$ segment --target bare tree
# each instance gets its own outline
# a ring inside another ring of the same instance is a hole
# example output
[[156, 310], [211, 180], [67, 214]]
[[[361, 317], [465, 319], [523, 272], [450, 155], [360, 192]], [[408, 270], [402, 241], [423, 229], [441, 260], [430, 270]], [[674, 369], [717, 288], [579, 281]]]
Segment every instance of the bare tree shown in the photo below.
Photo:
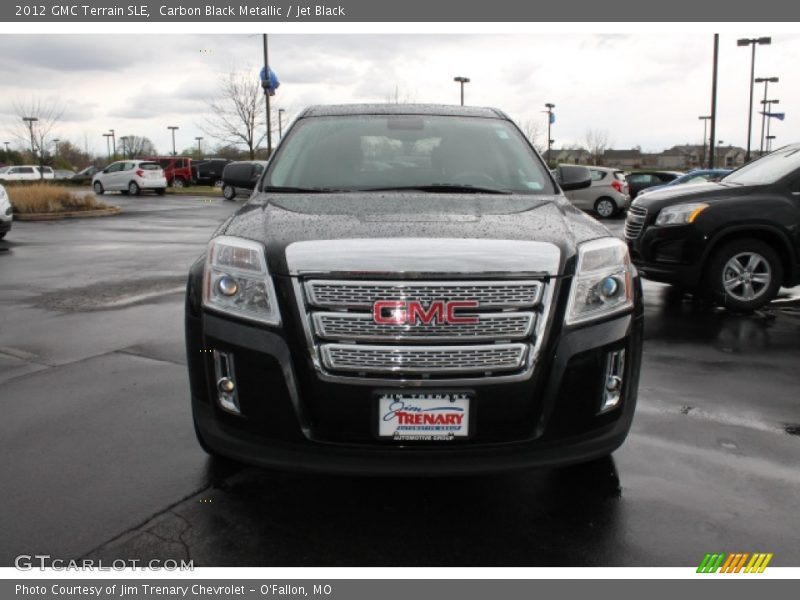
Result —
[[541, 137], [546, 135], [540, 122], [534, 119], [529, 119], [519, 122], [519, 127], [525, 136], [536, 149], [539, 153], [543, 153], [546, 149], [546, 143], [542, 143]]
[[123, 150], [124, 156], [133, 158], [138, 157], [152, 157], [158, 154], [153, 142], [148, 137], [133, 135], [127, 135], [117, 138], [121, 141], [124, 136], [125, 140], [117, 147]]
[[23, 147], [30, 147], [32, 156], [31, 161], [39, 164], [42, 178], [44, 177], [43, 168], [47, 161], [51, 160], [53, 155], [51, 149], [55, 136], [54, 131], [60, 120], [64, 110], [58, 102], [47, 102], [37, 97], [25, 102], [21, 101], [14, 104], [14, 111], [18, 118], [13, 134]]
[[397, 83], [395, 86], [394, 92], [386, 95], [385, 100], [386, 103], [399, 104], [408, 104], [416, 102], [416, 95], [404, 88], [402, 89]]
[[255, 158], [257, 149], [266, 137], [266, 122], [262, 88], [258, 79], [248, 73], [232, 72], [222, 82], [219, 94], [215, 99], [208, 101], [210, 112], [205, 121], [200, 127], [204, 133], [226, 145], [241, 146], [246, 147], [251, 160]]
[[613, 146], [613, 142], [608, 131], [597, 129], [588, 129], [584, 135], [583, 140], [584, 145], [591, 156], [592, 162], [595, 165], [601, 164], [603, 155], [607, 149]]

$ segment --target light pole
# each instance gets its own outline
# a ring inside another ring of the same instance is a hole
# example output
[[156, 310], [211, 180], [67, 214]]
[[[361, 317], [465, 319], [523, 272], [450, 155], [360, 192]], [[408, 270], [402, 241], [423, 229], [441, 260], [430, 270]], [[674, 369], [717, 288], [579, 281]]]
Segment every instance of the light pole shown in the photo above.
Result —
[[126, 142], [129, 138], [126, 136], [121, 136], [120, 140], [122, 144], [122, 155], [123, 159], [127, 158], [126, 146]]
[[61, 140], [57, 138], [53, 140], [55, 148], [54, 161], [58, 160], [59, 149], [58, 148], [58, 144]]
[[171, 130], [172, 136], [172, 144], [173, 150], [172, 154], [174, 158], [176, 155], [175, 131], [179, 129], [179, 127], [177, 126], [168, 126], [167, 129]]
[[285, 109], [281, 108], [278, 109], [279, 133], [279, 140], [283, 139], [282, 138], [282, 116], [285, 111]]
[[554, 116], [552, 110], [556, 106], [552, 103], [546, 103], [545, 106], [548, 109], [545, 111], [548, 115], [548, 123], [547, 146], [547, 163], [550, 163], [551, 159], [551, 149], [553, 140], [551, 138], [551, 126], [554, 120]]
[[103, 133], [102, 135], [106, 138], [107, 142], [107, 150], [109, 164], [111, 161], [111, 151], [109, 142], [112, 135], [111, 133]]
[[39, 120], [37, 117], [23, 117], [22, 120], [28, 123], [29, 130], [30, 134], [31, 150], [32, 152], [33, 160], [35, 160], [35, 149], [33, 129], [33, 123]]
[[[772, 104], [779, 104], [779, 99], [771, 99], [769, 100], [765, 99], [761, 101], [762, 106], [763, 104], [762, 113], [773, 113], [772, 112]], [[767, 119], [766, 126], [766, 137], [769, 138], [770, 134], [771, 117], [766, 117], [766, 114], [764, 115]], [[768, 146], [768, 152], [769, 150], [769, 144]]]
[[454, 77], [454, 82], [460, 83], [460, 105], [464, 107], [464, 85], [470, 82], [469, 77], [459, 76]]
[[[764, 96], [763, 100], [766, 101], [768, 92], [768, 83], [775, 83], [779, 82], [779, 77], [769, 77], [767, 78], [756, 78], [754, 83], [764, 83]], [[762, 112], [761, 134], [760, 145], [760, 154], [762, 154], [764, 149], [764, 141], [765, 129], [766, 115]]]
[[268, 39], [267, 34], [263, 34], [264, 73], [265, 77], [262, 83], [265, 97], [266, 111], [267, 139], [267, 159], [271, 158], [272, 150], [271, 121], [270, 97], [269, 92], [270, 78], [270, 74], [268, 54]]
[[6, 141], [5, 140], [4, 144], [6, 148], [6, 153], [7, 155], [10, 151], [9, 149], [10, 143], [11, 142]]
[[751, 46], [751, 70], [749, 84], [750, 89], [749, 96], [748, 129], [747, 144], [745, 162], [749, 162], [751, 154], [752, 113], [753, 109], [754, 77], [755, 51], [757, 45], [767, 45], [771, 44], [771, 37], [762, 37], [760, 38], [745, 38], [737, 40], [737, 46], [744, 47]]
[[197, 140], [198, 148], [198, 159], [202, 158], [201, 157], [202, 152], [201, 149], [201, 141], [205, 138], [201, 137], [195, 137], [196, 142]]
[[777, 137], [774, 135], [768, 135], [766, 136], [767, 144], [767, 152], [771, 152], [772, 145], [772, 141]]
[[708, 122], [713, 117], [709, 116], [698, 116], [698, 119], [703, 121], [704, 125], [703, 142], [702, 151], [701, 166], [705, 166], [706, 156], [706, 145], [708, 141], [706, 135]]
[[114, 158], [116, 158], [116, 145], [115, 130], [111, 129], [109, 130], [112, 142], [112, 146], [113, 154]]

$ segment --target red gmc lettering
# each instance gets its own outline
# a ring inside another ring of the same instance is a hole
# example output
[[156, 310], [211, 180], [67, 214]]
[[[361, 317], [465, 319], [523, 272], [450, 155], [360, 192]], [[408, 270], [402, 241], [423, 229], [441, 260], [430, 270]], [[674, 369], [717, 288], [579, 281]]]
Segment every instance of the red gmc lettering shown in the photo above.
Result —
[[474, 324], [478, 322], [478, 316], [455, 316], [455, 309], [477, 308], [478, 304], [476, 301], [454, 301], [447, 304], [447, 322], [453, 324]]
[[412, 301], [407, 303], [409, 308], [408, 315], [408, 322], [412, 324], [417, 322], [417, 317], [419, 317], [419, 321], [425, 324], [429, 324], [434, 321], [438, 323], [445, 322], [445, 312], [444, 303], [440, 301], [432, 302], [427, 311], [419, 301]]
[[[405, 302], [393, 301], [375, 301], [373, 308], [373, 318], [376, 323], [389, 325], [404, 324], [406, 320]], [[384, 310], [388, 310], [388, 316], [384, 316]]]

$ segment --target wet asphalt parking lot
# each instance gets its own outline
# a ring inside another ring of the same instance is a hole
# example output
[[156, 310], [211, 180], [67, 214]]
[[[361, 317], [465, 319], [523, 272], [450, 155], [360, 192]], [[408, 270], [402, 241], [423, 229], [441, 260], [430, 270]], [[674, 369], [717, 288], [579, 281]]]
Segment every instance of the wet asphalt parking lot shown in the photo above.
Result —
[[[800, 488], [800, 316], [800, 289], [787, 290], [769, 309], [752, 315], [736, 315], [693, 303], [660, 284], [646, 282], [646, 340], [637, 415], [628, 442], [607, 461], [569, 469], [529, 471], [473, 478], [413, 479], [320, 477], [266, 471], [209, 459], [196, 444], [191, 424], [182, 324], [184, 275], [218, 224], [238, 206], [215, 197], [108, 197], [125, 210], [115, 217], [17, 224], [0, 246], [0, 477], [2, 484], [0, 565], [11, 566], [19, 554], [48, 554], [55, 558], [193, 559], [196, 566], [696, 566], [706, 552], [773, 552], [772, 566], [800, 565], [800, 536], [797, 531]], [[622, 220], [613, 220], [609, 228], [621, 236]]]

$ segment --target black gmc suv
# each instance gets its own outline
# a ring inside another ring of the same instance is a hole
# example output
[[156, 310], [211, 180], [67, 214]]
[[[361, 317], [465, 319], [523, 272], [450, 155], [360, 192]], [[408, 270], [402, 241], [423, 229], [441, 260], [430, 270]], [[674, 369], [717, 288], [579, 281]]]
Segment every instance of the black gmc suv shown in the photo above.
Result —
[[642, 344], [641, 284], [624, 243], [570, 204], [562, 191], [591, 185], [586, 167], [561, 167], [557, 181], [520, 131], [500, 110], [416, 104], [310, 107], [295, 120], [249, 200], [216, 231], [205, 254], [190, 269], [186, 305], [186, 340], [194, 422], [200, 444], [209, 452], [264, 466], [323, 472], [402, 475], [463, 474], [586, 461], [608, 455], [626, 439], [635, 409]]
[[792, 286], [800, 283], [800, 144], [793, 144], [768, 154], [740, 168], [714, 183], [678, 186], [651, 192], [636, 199], [629, 208], [625, 226], [625, 233], [634, 263], [643, 277], [668, 283], [713, 297], [722, 305], [739, 310], [753, 310], [763, 306], [773, 299], [781, 286]]

